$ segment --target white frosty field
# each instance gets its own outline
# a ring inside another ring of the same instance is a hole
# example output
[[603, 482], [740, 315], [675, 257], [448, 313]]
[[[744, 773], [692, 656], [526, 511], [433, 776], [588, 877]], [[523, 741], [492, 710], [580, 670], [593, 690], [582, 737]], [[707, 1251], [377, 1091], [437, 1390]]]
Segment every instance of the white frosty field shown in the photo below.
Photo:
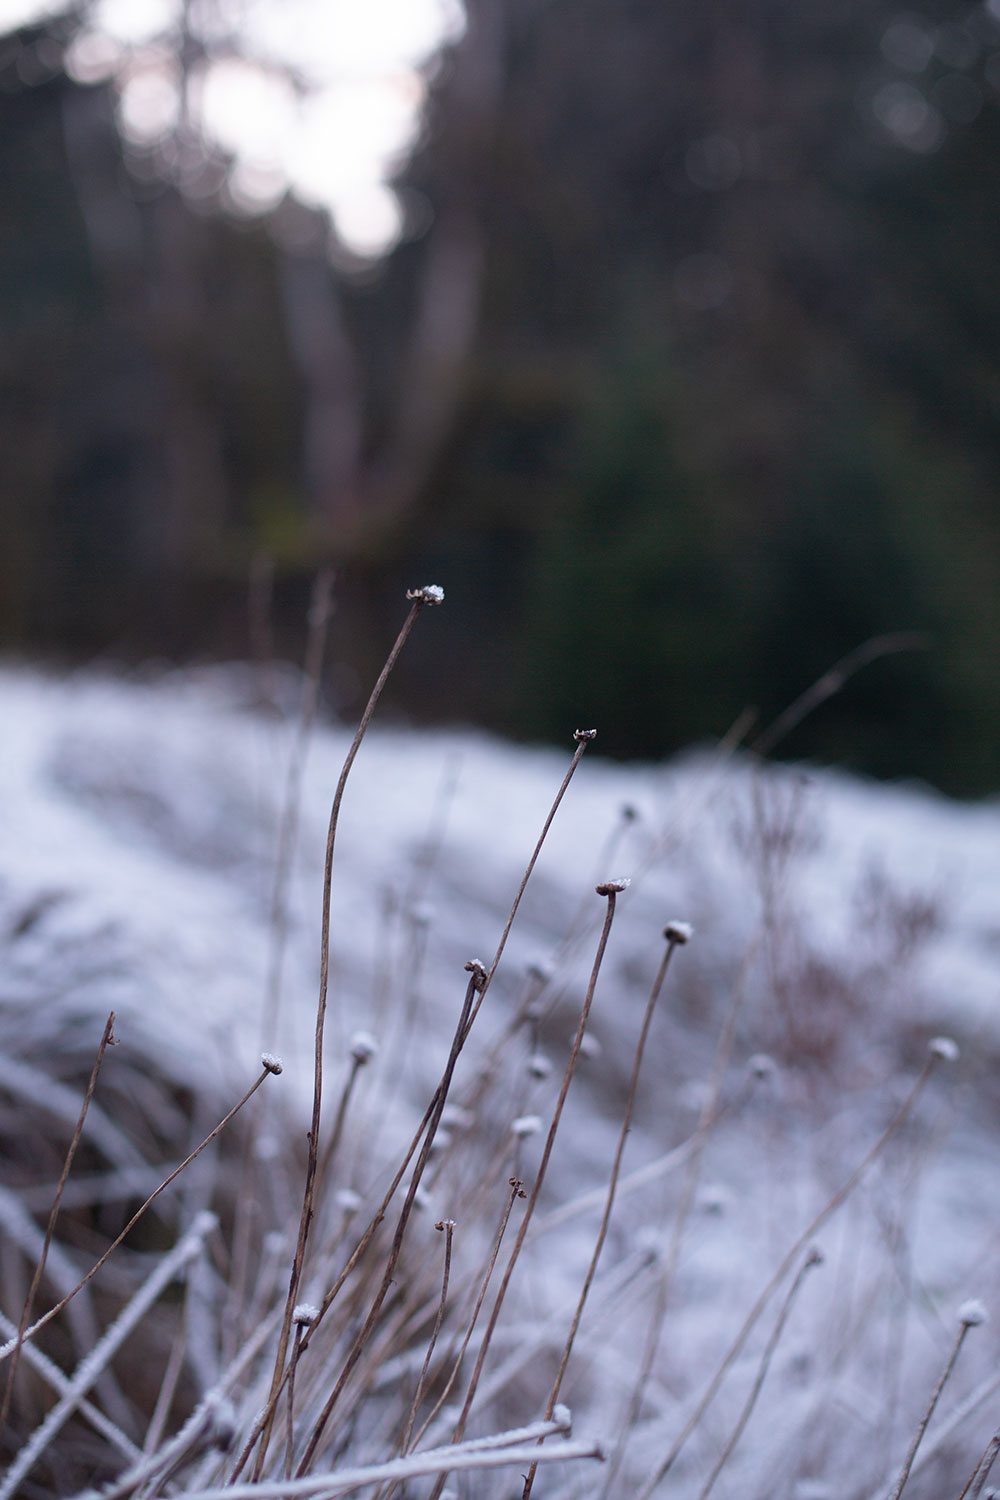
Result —
[[[908, 1473], [907, 1496], [957, 1498], [1000, 1423], [1000, 1087], [1000, 807], [955, 805], [929, 792], [705, 753], [655, 767], [602, 763], [597, 736], [565, 795], [526, 891], [505, 952], [454, 1072], [448, 1106], [379, 1316], [317, 1445], [309, 1474], [334, 1476], [308, 1492], [332, 1496], [357, 1487], [347, 1471], [395, 1458], [413, 1407], [409, 1451], [450, 1442], [526, 1204], [534, 1214], [491, 1337], [446, 1496], [520, 1496], [530, 1455], [490, 1468], [470, 1440], [523, 1427], [543, 1417], [602, 1219], [642, 1016], [672, 918], [693, 924], [693, 940], [675, 949], [651, 1028], [606, 1240], [559, 1395], [574, 1417], [565, 1455], [538, 1466], [536, 1496], [877, 1500], [891, 1495], [972, 1298], [998, 1318], [973, 1321]], [[0, 786], [0, 1109], [5, 1141], [0, 1206], [1, 1310], [15, 1331], [73, 1123], [108, 1011], [118, 1018], [66, 1198], [38, 1308], [70, 1290], [143, 1199], [256, 1079], [262, 1050], [281, 1055], [285, 1068], [161, 1200], [88, 1289], [35, 1340], [76, 1384], [73, 1396], [21, 1352], [0, 1495], [65, 1495], [121, 1479], [113, 1494], [202, 1496], [228, 1480], [266, 1397], [297, 1226], [312, 1087], [323, 859], [331, 795], [354, 729], [319, 727], [308, 744], [290, 875], [275, 917], [275, 871], [296, 714], [282, 722], [255, 712], [247, 669], [169, 675], [155, 681], [47, 677], [10, 667], [0, 675], [3, 726]], [[565, 752], [518, 749], [470, 732], [419, 733], [375, 724], [347, 782], [334, 871], [322, 1159], [360, 1030], [379, 1044], [347, 1103], [343, 1136], [325, 1168], [301, 1300], [319, 1305], [371, 1218], [442, 1074], [474, 957], [490, 966], [512, 898], [574, 749], [570, 724]], [[405, 1177], [378, 1233], [297, 1367], [291, 1445], [293, 1474], [378, 1289], [409, 1179]], [[416, 1438], [453, 1368], [516, 1177], [531, 1195], [608, 904], [594, 885], [624, 876], [586, 1036], [536, 1207], [518, 1197], [456, 1380], [426, 1433]], [[79, 1367], [138, 1286], [193, 1232], [190, 1253], [120, 1352], [81, 1377]], [[294, 1496], [307, 1481], [285, 1480], [285, 1405], [256, 1492]], [[404, 1478], [395, 1494], [431, 1496], [435, 1475]], [[960, 1058], [929, 1058], [929, 1042], [953, 1037]], [[32, 1431], [61, 1399], [65, 1417], [33, 1440]], [[453, 1245], [448, 1298], [440, 1305], [445, 1238]], [[600, 1443], [606, 1462], [570, 1455]], [[891, 1122], [925, 1072], [906, 1118]]]

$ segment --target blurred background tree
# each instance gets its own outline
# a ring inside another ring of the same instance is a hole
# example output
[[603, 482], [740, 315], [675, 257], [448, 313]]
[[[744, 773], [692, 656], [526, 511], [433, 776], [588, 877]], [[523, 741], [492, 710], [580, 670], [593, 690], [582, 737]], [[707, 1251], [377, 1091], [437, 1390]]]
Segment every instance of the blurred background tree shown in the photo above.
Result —
[[[292, 192], [252, 215], [234, 201], [234, 156], [207, 140], [190, 110], [141, 148], [115, 129], [124, 67], [86, 85], [65, 61], [93, 27], [86, 7], [7, 36], [0, 59], [0, 440], [8, 463], [0, 553], [0, 624], [8, 647], [136, 656], [246, 652], [246, 582], [254, 557], [271, 559], [274, 627], [287, 648], [300, 630], [308, 579], [322, 561], [338, 568], [333, 684], [346, 708], [393, 627], [402, 586], [431, 577], [455, 608], [413, 651], [396, 700], [422, 716], [471, 719], [520, 736], [562, 738], [579, 723], [598, 723], [606, 753], [656, 756], [724, 731], [749, 702], [767, 719], [864, 638], [897, 629], [926, 631], [928, 649], [879, 659], [794, 731], [781, 748], [886, 775], [923, 775], [951, 792], [995, 792], [1000, 781], [1000, 711], [993, 688], [1000, 640], [1000, 242], [996, 165], [1000, 114], [1000, 18], [989, 4], [796, 4], [789, 0], [467, 0], [465, 25], [425, 68], [429, 92], [421, 141], [395, 174], [403, 229], [384, 256], [353, 256]], [[241, 37], [188, 4], [160, 44], [180, 74], [182, 103], [213, 56], [239, 53]]]

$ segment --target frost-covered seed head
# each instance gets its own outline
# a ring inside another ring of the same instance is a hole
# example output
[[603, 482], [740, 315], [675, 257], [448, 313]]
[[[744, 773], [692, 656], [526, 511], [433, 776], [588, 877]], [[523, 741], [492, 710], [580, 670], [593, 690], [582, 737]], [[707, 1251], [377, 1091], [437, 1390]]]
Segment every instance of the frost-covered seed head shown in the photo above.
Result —
[[552, 1066], [550, 1060], [542, 1053], [536, 1052], [529, 1057], [527, 1066], [529, 1074], [536, 1079], [543, 1079], [549, 1076]]
[[427, 585], [420, 588], [407, 591], [406, 595], [407, 599], [432, 604], [441, 604], [444, 600], [444, 589], [438, 585]]
[[280, 1075], [283, 1070], [283, 1065], [280, 1059], [269, 1051], [261, 1055], [261, 1066], [269, 1073], [276, 1075]]
[[472, 982], [476, 990], [481, 992], [485, 987], [487, 979], [487, 971], [486, 966], [480, 959], [471, 959], [464, 965], [464, 969], [472, 975]]
[[988, 1314], [985, 1306], [979, 1299], [969, 1299], [961, 1304], [957, 1313], [959, 1322], [967, 1327], [979, 1326], [987, 1320]]
[[537, 1115], [527, 1115], [515, 1118], [512, 1122], [511, 1129], [513, 1134], [522, 1138], [538, 1133], [541, 1128], [541, 1118]]
[[430, 1146], [430, 1154], [434, 1156], [451, 1144], [451, 1133], [445, 1128], [439, 1127]]
[[335, 1195], [335, 1202], [346, 1214], [353, 1214], [361, 1208], [363, 1200], [360, 1194], [351, 1188], [344, 1188], [337, 1191]]
[[537, 959], [530, 962], [527, 967], [527, 975], [543, 984], [551, 981], [555, 974], [556, 970], [555, 964], [549, 960]]
[[775, 1076], [778, 1070], [778, 1066], [774, 1059], [767, 1054], [759, 1053], [753, 1055], [748, 1059], [747, 1068], [751, 1076], [760, 1081], [768, 1080]]
[[450, 1218], [437, 1221], [435, 1228], [440, 1231], [445, 1231], [449, 1228], [453, 1230], [456, 1226], [456, 1221]]
[[589, 1059], [595, 1059], [601, 1055], [602, 1049], [600, 1042], [591, 1033], [587, 1032], [581, 1039], [580, 1050], [580, 1055]]
[[430, 1207], [431, 1201], [431, 1195], [424, 1187], [418, 1186], [414, 1194], [413, 1201], [415, 1207], [421, 1210], [426, 1210]]
[[664, 929], [664, 938], [670, 943], [677, 945], [682, 945], [687, 943], [691, 940], [694, 930], [691, 924], [685, 921], [671, 920]]
[[956, 1042], [950, 1037], [940, 1036], [932, 1039], [929, 1044], [929, 1051], [932, 1057], [947, 1062], [954, 1062], [958, 1060], [960, 1053]]
[[467, 1129], [474, 1121], [474, 1116], [472, 1112], [463, 1106], [457, 1104], [447, 1103], [441, 1113], [441, 1124], [450, 1129]]
[[628, 889], [631, 883], [630, 878], [622, 877], [621, 878], [611, 879], [600, 884], [595, 888], [598, 895], [609, 896], [620, 893]]
[[424, 927], [429, 926], [433, 920], [436, 913], [432, 903], [425, 901], [414, 903], [410, 910], [411, 921], [417, 926]]
[[621, 807], [621, 815], [623, 820], [627, 822], [633, 822], [638, 820], [640, 816], [638, 809], [634, 805], [626, 803]]
[[591, 729], [587, 730], [581, 729], [577, 729], [574, 733], [574, 740], [578, 743], [588, 743], [594, 740], [597, 735], [597, 729]]
[[292, 1318], [293, 1322], [300, 1326], [309, 1326], [319, 1318], [319, 1308], [311, 1303], [301, 1303], [294, 1306]]
[[379, 1051], [377, 1040], [368, 1032], [362, 1030], [354, 1032], [350, 1040], [350, 1055], [358, 1066], [365, 1066]]
[[558, 1403], [553, 1407], [552, 1416], [552, 1420], [557, 1424], [562, 1431], [569, 1432], [572, 1425], [572, 1415], [569, 1407], [562, 1403]]

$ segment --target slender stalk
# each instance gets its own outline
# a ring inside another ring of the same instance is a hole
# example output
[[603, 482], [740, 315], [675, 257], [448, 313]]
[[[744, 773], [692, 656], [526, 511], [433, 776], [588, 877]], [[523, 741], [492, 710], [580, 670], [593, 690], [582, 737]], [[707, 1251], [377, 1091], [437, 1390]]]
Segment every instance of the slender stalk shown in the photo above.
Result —
[[[268, 1056], [260, 1075], [238, 1102], [202, 1141], [163, 1181], [139, 1208], [109, 1247], [71, 1291], [24, 1332], [22, 1342], [32, 1338], [66, 1306], [97, 1274], [112, 1254], [121, 1244], [138, 1221], [159, 1196], [201, 1153], [221, 1132], [256, 1092], [269, 1074], [281, 1072], [281, 1064]], [[5, 1358], [17, 1348], [18, 1340], [13, 1340], [0, 1347], [0, 1360]]]
[[949, 1356], [938, 1380], [927, 1407], [918, 1425], [897, 1480], [891, 1492], [890, 1500], [899, 1500], [910, 1474], [916, 1455], [944, 1388], [953, 1371], [969, 1328], [981, 1321], [981, 1316], [965, 1318], [960, 1309], [960, 1327]]
[[319, 992], [315, 1026], [313, 1103], [308, 1142], [307, 1164], [296, 1245], [272, 1375], [268, 1404], [270, 1414], [263, 1429], [254, 1469], [254, 1478], [259, 1480], [265, 1461], [273, 1422], [275, 1405], [286, 1361], [293, 1314], [302, 1278], [314, 1208], [323, 1094], [323, 1047], [327, 1004], [331, 931], [331, 907], [333, 860], [341, 806], [348, 778], [388, 678], [421, 611], [428, 602], [439, 602], [444, 595], [436, 587], [413, 591], [411, 607], [374, 687], [346, 757], [334, 794], [328, 828], [323, 881]]
[[82, 1134], [88, 1110], [95, 1091], [99, 1073], [107, 1047], [114, 1044], [113, 1030], [116, 1014], [113, 1010], [108, 1017], [85, 1092], [79, 1116], [68, 1148], [50, 1212], [41, 1253], [35, 1268], [23, 1308], [8, 1372], [0, 1414], [0, 1434], [6, 1429], [15, 1378], [36, 1295], [44, 1273], [65, 1188]]
[[912, 1111], [938, 1061], [951, 1058], [939, 1043], [932, 1042], [929, 1055], [910, 1091], [882, 1133], [854, 1170], [794, 1242], [752, 1306], [734, 1341], [697, 1405], [663, 1461], [638, 1496], [638, 1500], [647, 1500], [671, 1468], [718, 1392], [729, 1370], [741, 1352], [749, 1336], [774, 1293], [805, 1246], [847, 1199], [875, 1161], [898, 1132]]
[[400, 1454], [405, 1454], [408, 1449], [437, 1341], [446, 1312], [455, 1222], [449, 1219], [438, 1223], [435, 1227], [446, 1232], [444, 1267], [440, 1300], [436, 1317], [399, 1448]]
[[[551, 1418], [559, 1397], [562, 1383], [605, 1241], [613, 1209], [625, 1146], [630, 1127], [646, 1043], [655, 1008], [662, 989], [675, 947], [687, 941], [687, 933], [678, 926], [669, 926], [664, 933], [667, 943], [646, 1006], [634, 1055], [625, 1109], [608, 1186], [604, 1210], [594, 1248], [556, 1375], [545, 1409], [545, 1418]], [[537, 1468], [533, 1463], [524, 1482], [521, 1500], [529, 1500]]]
[[734, 1428], [699, 1495], [699, 1500], [707, 1500], [718, 1478], [733, 1452], [746, 1427], [767, 1376], [774, 1354], [783, 1332], [794, 1301], [803, 1281], [809, 1270], [822, 1263], [822, 1257], [817, 1250], [811, 1250], [807, 1256], [787, 1292], [774, 1327], [763, 1352], [753, 1384]]
[[308, 1470], [328, 1421], [343, 1390], [367, 1343], [392, 1283], [415, 1198], [431, 1151], [458, 1058], [468, 1034], [468, 1026], [474, 998], [485, 977], [483, 969], [477, 962], [465, 965], [472, 970], [458, 1023], [443, 1076], [435, 1094], [435, 1105], [400, 1214], [389, 1255], [375, 1299], [340, 1374], [315, 1426], [297, 1471], [297, 1477], [302, 1477]]
[[[623, 883], [610, 882], [597, 888], [598, 893], [607, 897], [606, 913], [577, 1029], [535, 1180], [515, 1242], [508, 1260], [481, 1345], [462, 1409], [454, 1430], [453, 1443], [459, 1443], [462, 1439], [481, 1376], [492, 1337], [497, 1325], [504, 1300], [542, 1188], [566, 1100], [579, 1057], [600, 970], [610, 933], [615, 911], [616, 895], [624, 887]], [[434, 1487], [430, 1500], [439, 1500], [447, 1475], [445, 1471]]]

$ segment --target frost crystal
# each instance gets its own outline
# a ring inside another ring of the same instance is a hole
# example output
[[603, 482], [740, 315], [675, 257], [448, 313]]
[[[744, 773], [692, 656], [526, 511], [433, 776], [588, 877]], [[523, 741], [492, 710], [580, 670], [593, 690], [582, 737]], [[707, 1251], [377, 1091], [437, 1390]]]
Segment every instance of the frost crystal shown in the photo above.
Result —
[[268, 1072], [279, 1076], [283, 1070], [283, 1065], [280, 1059], [272, 1053], [267, 1052], [261, 1055], [261, 1066]]
[[552, 1414], [552, 1420], [559, 1425], [562, 1430], [568, 1432], [572, 1425], [572, 1415], [569, 1407], [562, 1403], [558, 1403], [553, 1407]]
[[315, 1305], [307, 1303], [300, 1303], [295, 1306], [293, 1312], [293, 1322], [300, 1325], [307, 1326], [316, 1321], [319, 1316], [319, 1309]]
[[984, 1305], [979, 1299], [969, 1299], [961, 1304], [957, 1313], [959, 1322], [968, 1327], [979, 1326], [987, 1320], [988, 1314]]
[[426, 603], [435, 604], [441, 604], [444, 600], [444, 589], [438, 585], [427, 585], [413, 590], [407, 590], [406, 597], [411, 600], [420, 600]]
[[941, 1036], [931, 1040], [929, 1044], [929, 1051], [932, 1057], [948, 1062], [956, 1062], [959, 1057], [959, 1049], [953, 1038]]

